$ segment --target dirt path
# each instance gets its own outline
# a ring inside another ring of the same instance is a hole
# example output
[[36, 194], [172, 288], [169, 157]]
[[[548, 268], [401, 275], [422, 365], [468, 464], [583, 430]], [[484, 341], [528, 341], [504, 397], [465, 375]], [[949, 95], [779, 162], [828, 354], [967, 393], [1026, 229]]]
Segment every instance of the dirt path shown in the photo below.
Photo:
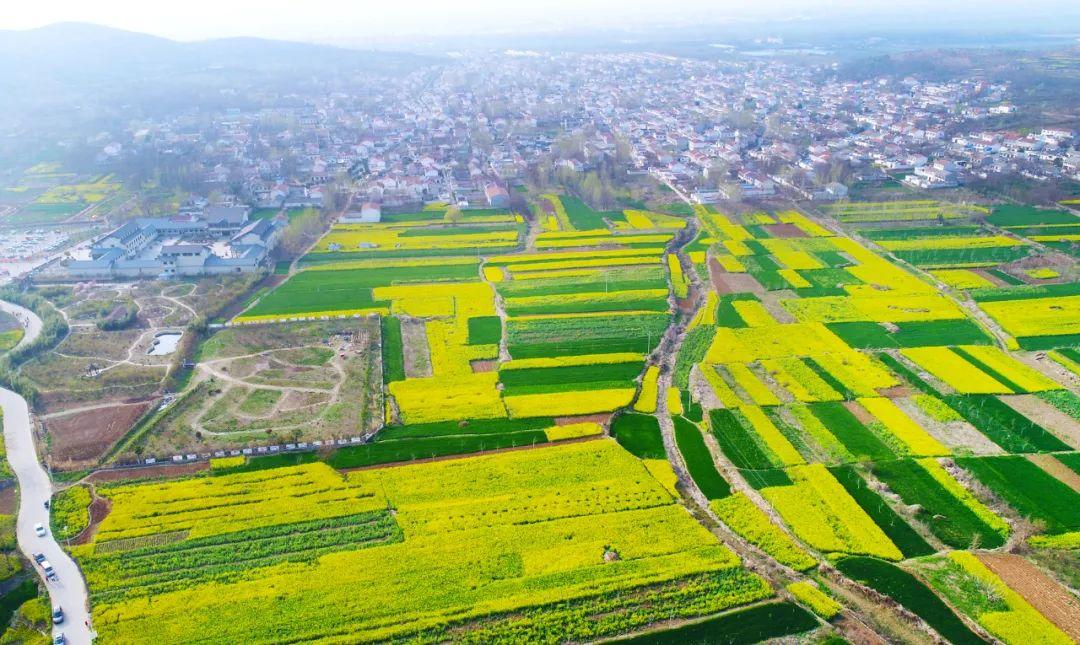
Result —
[[479, 268], [481, 281], [489, 285], [492, 289], [496, 314], [500, 319], [502, 328], [500, 337], [498, 361], [504, 363], [511, 360], [511, 356], [508, 350], [507, 331], [507, 316], [504, 303], [500, 294], [494, 283], [489, 280], [484, 272], [484, 264], [482, 263]]
[[[238, 403], [230, 409], [230, 413], [238, 417], [252, 421], [272, 419], [281, 411], [281, 407], [286, 395], [291, 392], [297, 392], [327, 395], [327, 400], [289, 409], [290, 413], [307, 408], [332, 406], [340, 402], [342, 389], [348, 378], [342, 355], [347, 353], [351, 346], [342, 346], [334, 350], [334, 354], [326, 364], [336, 372], [337, 380], [330, 389], [309, 388], [293, 386], [278, 386], [251, 382], [224, 372], [213, 366], [221, 364], [227, 366], [239, 359], [256, 358], [283, 351], [308, 348], [321, 348], [323, 345], [303, 345], [287, 348], [275, 348], [249, 354], [222, 358], [204, 362], [198, 364], [199, 374], [193, 385], [209, 377], [221, 380], [229, 385], [222, 393], [222, 397], [234, 387], [261, 390], [270, 390], [282, 392], [282, 396], [275, 402], [270, 411], [263, 415], [251, 415], [240, 412], [237, 408], [242, 402]], [[232, 431], [214, 431], [206, 429], [203, 423], [205, 417], [219, 399], [209, 398], [192, 418], [192, 429], [205, 435], [222, 437], [232, 435], [250, 434], [252, 430], [248, 428]], [[312, 420], [307, 420], [303, 422], [289, 425], [278, 425], [273, 428], [278, 431], [287, 431], [308, 426]], [[307, 367], [276, 358], [276, 361], [286, 366], [297, 367]]]
[[1010, 587], [1018, 593], [1042, 614], [1071, 637], [1075, 641], [1080, 642], [1080, 601], [1060, 585], [1027, 560], [1015, 555], [999, 553], [978, 553], [978, 558]]

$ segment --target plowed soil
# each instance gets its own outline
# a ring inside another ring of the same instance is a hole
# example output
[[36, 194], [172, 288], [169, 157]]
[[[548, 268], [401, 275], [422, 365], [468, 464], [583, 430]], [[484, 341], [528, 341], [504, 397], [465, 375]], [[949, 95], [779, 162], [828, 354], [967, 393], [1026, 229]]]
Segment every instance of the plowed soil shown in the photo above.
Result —
[[1008, 585], [1018, 593], [1048, 619], [1065, 632], [1075, 641], [1080, 642], [1080, 601], [1060, 585], [1028, 561], [1016, 555], [992, 553], [979, 553], [978, 558]]
[[153, 403], [153, 401], [125, 404], [119, 403], [111, 407], [85, 411], [47, 420], [46, 427], [52, 438], [52, 449], [56, 465], [62, 468], [77, 468], [93, 464], [119, 439], [124, 435]]

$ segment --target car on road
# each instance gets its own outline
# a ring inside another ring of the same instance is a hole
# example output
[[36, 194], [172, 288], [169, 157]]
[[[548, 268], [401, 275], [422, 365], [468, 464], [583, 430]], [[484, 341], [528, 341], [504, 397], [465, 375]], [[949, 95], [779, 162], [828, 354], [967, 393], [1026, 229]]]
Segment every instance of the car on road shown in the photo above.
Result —
[[34, 561], [38, 564], [41, 564], [44, 560], [45, 562], [45, 556], [41, 553], [34, 553], [33, 556]]
[[63, 632], [54, 637], [53, 641], [53, 645], [64, 645], [68, 642]]
[[52, 610], [52, 619], [54, 624], [62, 624], [64, 621], [64, 614], [61, 606], [55, 606]]
[[39, 537], [46, 537], [46, 529], [42, 523], [36, 523], [34, 526], [34, 530], [35, 534]]
[[56, 574], [54, 569], [49, 561], [44, 559], [39, 563], [41, 567], [47, 578], [52, 579], [56, 579]]

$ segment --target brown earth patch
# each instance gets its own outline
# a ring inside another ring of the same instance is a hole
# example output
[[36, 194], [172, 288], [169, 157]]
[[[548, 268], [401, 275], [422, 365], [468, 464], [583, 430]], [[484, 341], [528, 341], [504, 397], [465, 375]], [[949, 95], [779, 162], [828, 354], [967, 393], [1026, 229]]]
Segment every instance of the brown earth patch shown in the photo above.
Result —
[[424, 320], [406, 318], [402, 320], [401, 328], [403, 347], [404, 370], [407, 378], [423, 378], [432, 376], [432, 368], [430, 360], [430, 350]]
[[1080, 493], [1080, 474], [1074, 471], [1050, 454], [1030, 454], [1025, 456], [1032, 462], [1069, 486], [1075, 491]]
[[834, 621], [834, 625], [847, 641], [855, 645], [886, 645], [886, 641], [869, 627], [865, 624], [852, 616], [845, 614], [839, 617]]
[[0, 489], [0, 514], [9, 515], [13, 515], [17, 512], [19, 499], [16, 487], [13, 484]]
[[1074, 449], [1080, 449], [1080, 423], [1065, 413], [1052, 406], [1035, 395], [1026, 395], [1004, 396], [997, 397], [1002, 401], [1056, 436]]
[[95, 494], [94, 498], [89, 508], [89, 514], [90, 520], [88, 526], [78, 535], [71, 541], [78, 545], [86, 544], [92, 541], [100, 524], [111, 511], [112, 503], [108, 498], [99, 497]]
[[115, 406], [76, 413], [44, 421], [46, 427], [52, 438], [52, 448], [56, 466], [60, 468], [76, 468], [96, 462], [118, 440], [129, 431], [138, 419], [153, 405], [152, 400], [129, 404], [119, 404]]
[[994, 284], [995, 286], [1000, 287], [1009, 286], [1002, 279], [984, 269], [971, 269], [973, 272]]
[[727, 273], [714, 257], [709, 263], [710, 276], [714, 289], [721, 295], [732, 293], [753, 293], [761, 295], [767, 292], [764, 288], [753, 276], [746, 273]]
[[1071, 594], [1059, 584], [1025, 559], [1015, 555], [995, 553], [978, 553], [978, 558], [1010, 587], [1017, 592], [1043, 615], [1071, 637], [1075, 641], [1080, 642], [1080, 600]]
[[764, 225], [763, 227], [771, 236], [779, 238], [794, 238], [807, 237], [806, 233], [795, 225], [788, 223], [778, 223], [780, 224]]
[[499, 360], [474, 360], [469, 363], [473, 373], [478, 373], [493, 372], [497, 370], [499, 364]]
[[209, 470], [209, 461], [182, 464], [170, 464], [123, 468], [96, 471], [86, 478], [86, 482], [93, 483], [112, 482], [134, 480], [169, 479], [183, 477]]
[[843, 404], [858, 420], [864, 424], [868, 424], [877, 420], [873, 415], [855, 401], [845, 401]]
[[899, 385], [894, 387], [878, 389], [879, 394], [884, 397], [891, 398], [909, 397], [916, 393], [910, 386], [904, 385]]

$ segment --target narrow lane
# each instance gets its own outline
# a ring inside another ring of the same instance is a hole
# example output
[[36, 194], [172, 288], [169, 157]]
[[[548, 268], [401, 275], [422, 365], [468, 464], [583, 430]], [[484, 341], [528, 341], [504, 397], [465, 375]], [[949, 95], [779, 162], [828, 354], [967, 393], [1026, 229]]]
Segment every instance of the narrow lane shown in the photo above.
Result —
[[[14, 392], [0, 387], [0, 407], [3, 411], [3, 432], [8, 461], [19, 485], [20, 499], [16, 530], [18, 547], [32, 564], [34, 552], [43, 554], [56, 572], [56, 580], [45, 580], [52, 605], [63, 607], [65, 622], [54, 627], [53, 635], [64, 634], [69, 642], [80, 645], [92, 643], [93, 637], [89, 626], [88, 594], [84, 579], [77, 565], [54, 538], [49, 523], [49, 512], [45, 507], [45, 502], [51, 499], [53, 490], [51, 479], [39, 460], [36, 451], [29, 408], [26, 401]], [[18, 316], [26, 331], [24, 342], [29, 343], [40, 333], [41, 320], [28, 310], [17, 306], [20, 311]], [[33, 527], [40, 522], [47, 530], [46, 537], [37, 537]], [[34, 563], [33, 569], [44, 580], [42, 569]], [[0, 301], [6, 311], [16, 306]]]

